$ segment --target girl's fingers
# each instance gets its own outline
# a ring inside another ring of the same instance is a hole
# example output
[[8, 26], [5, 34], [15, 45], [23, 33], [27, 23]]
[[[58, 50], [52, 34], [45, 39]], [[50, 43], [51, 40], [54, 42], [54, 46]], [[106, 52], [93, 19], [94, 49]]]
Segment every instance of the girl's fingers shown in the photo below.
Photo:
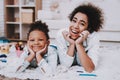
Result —
[[86, 30], [82, 32], [82, 34], [87, 35], [91, 34], [89, 32], [89, 31]]
[[64, 37], [68, 36], [69, 32], [65, 31], [62, 32], [62, 33]]

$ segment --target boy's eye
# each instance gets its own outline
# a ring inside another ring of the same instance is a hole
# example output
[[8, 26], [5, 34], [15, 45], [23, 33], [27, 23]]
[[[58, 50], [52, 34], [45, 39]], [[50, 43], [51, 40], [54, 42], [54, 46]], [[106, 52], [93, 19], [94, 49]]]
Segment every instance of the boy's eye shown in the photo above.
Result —
[[39, 39], [39, 41], [43, 41], [43, 39]]
[[[38, 39], [37, 41], [43, 41], [43, 39]], [[31, 41], [35, 41], [34, 39], [30, 39], [32, 40], [28, 40]]]
[[32, 38], [30, 41], [34, 41]]

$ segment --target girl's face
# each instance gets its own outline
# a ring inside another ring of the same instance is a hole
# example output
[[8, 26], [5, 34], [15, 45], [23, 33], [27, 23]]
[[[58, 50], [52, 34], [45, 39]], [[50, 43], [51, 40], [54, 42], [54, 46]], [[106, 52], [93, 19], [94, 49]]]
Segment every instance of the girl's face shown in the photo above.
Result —
[[36, 30], [34, 31], [32, 31], [29, 36], [28, 39], [28, 43], [30, 48], [35, 52], [37, 52], [45, 47], [45, 44], [47, 44], [48, 46], [49, 42], [46, 37], [44, 33], [42, 31]]
[[88, 26], [88, 19], [87, 15], [84, 14], [80, 12], [79, 12], [77, 13], [76, 13], [72, 20], [70, 24], [69, 30], [71, 38], [73, 39], [77, 39], [82, 31], [86, 30]]

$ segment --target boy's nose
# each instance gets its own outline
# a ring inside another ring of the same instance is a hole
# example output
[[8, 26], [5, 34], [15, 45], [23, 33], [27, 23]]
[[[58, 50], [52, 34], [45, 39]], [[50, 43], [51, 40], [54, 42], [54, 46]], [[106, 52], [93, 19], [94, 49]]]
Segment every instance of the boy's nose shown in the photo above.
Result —
[[36, 41], [35, 40], [34, 44], [38, 44], [40, 42]]

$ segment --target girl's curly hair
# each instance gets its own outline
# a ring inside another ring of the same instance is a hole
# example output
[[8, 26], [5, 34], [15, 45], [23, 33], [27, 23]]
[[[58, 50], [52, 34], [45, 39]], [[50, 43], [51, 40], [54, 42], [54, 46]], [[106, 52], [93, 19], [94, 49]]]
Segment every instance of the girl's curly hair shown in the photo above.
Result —
[[103, 14], [101, 9], [95, 6], [90, 3], [87, 4], [84, 4], [80, 5], [73, 10], [73, 11], [69, 16], [70, 21], [72, 21], [72, 20], [76, 13], [80, 12], [86, 15], [87, 15], [88, 19], [88, 31], [91, 33], [95, 31], [101, 30], [99, 29], [102, 28], [102, 25], [104, 21]]

